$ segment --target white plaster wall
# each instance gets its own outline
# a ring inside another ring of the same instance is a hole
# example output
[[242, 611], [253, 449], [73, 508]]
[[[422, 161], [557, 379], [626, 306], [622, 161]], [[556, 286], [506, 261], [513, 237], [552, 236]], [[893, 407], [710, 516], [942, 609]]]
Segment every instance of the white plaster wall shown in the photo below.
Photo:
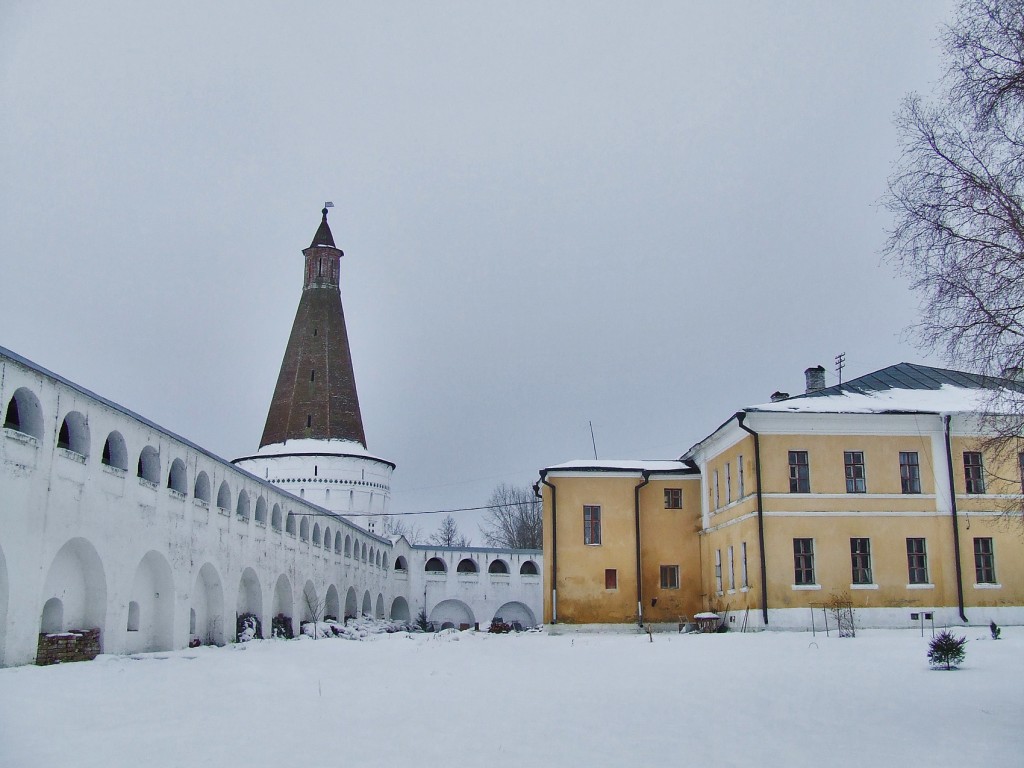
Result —
[[[221, 635], [232, 639], [242, 573], [250, 567], [259, 581], [259, 611], [269, 633], [274, 587], [280, 574], [287, 574], [293, 589], [292, 617], [298, 627], [302, 585], [311, 580], [321, 596], [332, 583], [342, 596], [351, 584], [390, 605], [395, 590], [387, 570], [312, 545], [255, 521], [256, 502], [261, 496], [272, 506], [327, 525], [390, 555], [391, 543], [293, 496], [134, 415], [22, 361], [0, 353], [0, 419], [15, 389], [27, 387], [40, 399], [44, 434], [36, 441], [11, 430], [0, 430], [0, 618], [0, 657], [7, 666], [34, 661], [43, 604], [52, 596], [64, 596], [64, 629], [89, 621], [86, 601], [100, 601], [103, 652], [122, 653], [152, 646], [162, 629], [127, 633], [128, 603], [139, 595], [142, 622], [169, 600], [170, 648], [187, 646], [193, 593], [202, 566], [216, 576], [196, 604], [200, 611], [219, 604], [222, 610]], [[63, 416], [74, 409], [87, 419], [89, 437], [86, 457], [55, 447]], [[81, 549], [94, 552], [101, 587], [88, 595], [83, 586], [79, 552], [51, 567], [59, 550], [72, 539], [82, 541]], [[101, 464], [104, 441], [112, 430], [120, 431], [127, 443], [128, 469], [123, 472]], [[135, 477], [139, 453], [150, 444], [160, 456], [160, 482], [154, 485]], [[168, 563], [172, 594], [166, 596], [149, 568], [137, 573], [144, 556], [152, 550]], [[165, 487], [171, 462], [178, 457], [186, 463], [188, 493], [183, 496]], [[213, 505], [193, 498], [195, 478], [200, 469], [209, 475]], [[216, 509], [216, 491], [225, 479], [231, 490], [232, 510]], [[251, 498], [249, 519], [236, 517], [234, 506], [242, 489]]]
[[[439, 604], [449, 600], [457, 601], [467, 606], [473, 617], [473, 622], [485, 628], [502, 607], [509, 603], [521, 603], [532, 612], [535, 623], [541, 623], [543, 615], [542, 578], [543, 556], [540, 550], [499, 550], [487, 548], [452, 548], [417, 546], [411, 548], [409, 557], [410, 607], [414, 618], [424, 606], [428, 617]], [[435, 557], [442, 559], [448, 568], [445, 574], [425, 573], [426, 562]], [[462, 574], [457, 572], [458, 564], [465, 558], [473, 559], [479, 567], [478, 573]], [[488, 568], [494, 559], [502, 559], [508, 564], [510, 573], [506, 575], [489, 573]], [[531, 576], [519, 574], [524, 561], [533, 561], [537, 567], [538, 576]]]
[[[405, 598], [412, 620], [428, 600], [428, 608], [449, 597], [466, 601], [480, 624], [487, 624], [504, 601], [519, 600], [541, 617], [541, 577], [520, 577], [518, 568], [524, 559], [533, 559], [541, 573], [541, 553], [475, 549], [448, 552], [449, 574], [443, 581], [427, 583], [423, 569], [425, 550], [378, 536], [227, 461], [106, 400], [0, 349], [0, 420], [14, 392], [24, 386], [39, 399], [43, 425], [39, 439], [0, 427], [0, 664], [17, 665], [34, 661], [44, 603], [55, 595], [64, 602], [63, 629], [100, 627], [103, 652], [112, 654], [187, 646], [192, 609], [196, 611], [196, 633], [201, 639], [232, 640], [244, 573], [254, 574], [253, 607], [269, 636], [278, 580], [284, 575], [288, 584], [284, 598], [296, 632], [303, 610], [302, 588], [309, 581], [321, 599], [333, 585], [344, 613], [349, 589], [354, 591], [359, 612], [368, 596], [371, 613], [389, 616], [396, 596]], [[315, 477], [360, 479], [383, 485], [378, 511], [387, 512], [391, 465], [376, 458], [356, 456], [316, 465]], [[305, 519], [350, 540], [351, 555], [284, 532], [287, 514]], [[66, 413], [81, 412], [89, 436], [80, 453], [57, 448], [57, 438]], [[125, 471], [104, 465], [101, 460], [106, 437], [115, 430], [123, 436], [128, 453]], [[159, 481], [153, 484], [136, 476], [138, 458], [147, 445], [159, 455]], [[185, 494], [167, 487], [169, 469], [176, 458], [185, 463]], [[455, 576], [462, 555], [477, 558], [482, 570], [476, 579]], [[504, 581], [487, 576], [487, 563], [497, 555], [509, 562], [511, 573]], [[195, 481], [201, 471], [209, 477], [210, 503], [195, 498]], [[127, 632], [129, 605], [134, 600], [140, 604], [140, 631]], [[217, 491], [225, 481], [230, 491], [230, 509], [217, 508]], [[312, 456], [295, 463], [271, 457], [290, 471], [304, 473]], [[242, 490], [249, 498], [249, 516], [239, 517], [236, 506]], [[392, 567], [400, 554], [409, 562], [409, 571], [397, 574]], [[266, 523], [255, 520], [261, 498], [266, 508]], [[281, 529], [275, 529], [272, 517], [275, 505], [281, 510]], [[316, 483], [306, 483], [310, 495], [325, 489]], [[381, 566], [368, 556], [380, 552]]]

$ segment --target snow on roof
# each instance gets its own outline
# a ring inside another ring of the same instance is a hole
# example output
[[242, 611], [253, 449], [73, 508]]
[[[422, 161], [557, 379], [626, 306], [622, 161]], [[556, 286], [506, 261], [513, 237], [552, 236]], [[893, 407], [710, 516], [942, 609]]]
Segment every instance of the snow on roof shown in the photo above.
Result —
[[262, 446], [255, 455], [243, 457], [245, 459], [289, 455], [338, 455], [364, 457], [373, 460], [393, 465], [393, 463], [377, 456], [370, 452], [361, 444], [355, 441], [336, 439], [298, 438]]
[[688, 465], [680, 461], [672, 460], [594, 460], [575, 460], [548, 467], [543, 471], [548, 472], [564, 470], [587, 471], [612, 471], [616, 470], [625, 471], [676, 472], [688, 472], [693, 471]]
[[822, 396], [805, 397], [801, 396], [749, 407], [744, 410], [756, 412], [856, 413], [906, 413], [910, 412], [937, 413], [958, 413], [988, 411], [998, 407], [997, 395], [1002, 391], [1009, 394], [1009, 390], [970, 388], [945, 383], [936, 389], [914, 389], [896, 388], [865, 392], [839, 392]]

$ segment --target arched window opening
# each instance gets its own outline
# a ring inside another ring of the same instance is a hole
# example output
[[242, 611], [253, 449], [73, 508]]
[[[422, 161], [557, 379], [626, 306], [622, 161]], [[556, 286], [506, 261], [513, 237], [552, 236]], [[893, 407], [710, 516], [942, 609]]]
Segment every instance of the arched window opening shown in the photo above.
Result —
[[445, 563], [441, 558], [433, 557], [426, 562], [424, 570], [428, 573], [447, 573], [447, 568]]
[[408, 566], [406, 558], [403, 556], [399, 556], [395, 561], [395, 571], [408, 572]]
[[272, 510], [272, 517], [271, 521], [272, 529], [278, 531], [282, 531], [282, 513], [279, 504], [275, 503]]
[[43, 608], [41, 620], [40, 633], [45, 634], [59, 633], [63, 631], [63, 603], [59, 598], [53, 597], [46, 601]]
[[243, 490], [239, 492], [236, 508], [236, 515], [240, 520], [248, 521], [250, 516], [250, 505], [248, 495], [246, 491]]
[[351, 546], [351, 537], [348, 535], [346, 535], [344, 541], [344, 556], [350, 558], [352, 553]]
[[139, 631], [140, 621], [140, 608], [138, 602], [132, 600], [129, 604], [127, 627], [127, 631], [133, 632], [135, 631]]
[[330, 551], [331, 549], [333, 540], [331, 531], [329, 526], [325, 526], [322, 545], [325, 550]]
[[375, 564], [377, 568], [381, 568], [381, 553], [378, 549], [375, 556], [376, 559]]
[[194, 486], [194, 498], [209, 503], [210, 501], [210, 483], [208, 475], [205, 471], [200, 471], [197, 476]]
[[300, 524], [300, 540], [308, 542], [309, 538], [309, 517], [302, 517]]
[[147, 445], [139, 455], [137, 476], [155, 485], [159, 483], [160, 469], [159, 454], [156, 449], [152, 446]]
[[382, 569], [387, 570], [389, 566], [389, 557], [386, 551], [382, 557]]
[[313, 527], [313, 537], [312, 542], [314, 546], [319, 547], [321, 546], [321, 530], [319, 524], [315, 523]]
[[180, 459], [175, 459], [172, 463], [169, 471], [167, 485], [168, 488], [184, 495], [187, 493], [186, 469], [184, 462]]
[[5, 428], [14, 430], [41, 440], [43, 433], [43, 423], [41, 406], [35, 394], [26, 388], [19, 388], [13, 395], [7, 406], [4, 423]]
[[295, 515], [292, 513], [288, 513], [287, 517], [286, 526], [286, 532], [294, 536], [296, 534], [296, 530]]
[[520, 575], [538, 575], [538, 571], [537, 566], [535, 562], [531, 560], [526, 560], [522, 565], [520, 571]]
[[506, 562], [500, 559], [496, 559], [489, 564], [488, 571], [491, 574], [508, 574], [510, 570]]
[[119, 432], [113, 431], [108, 436], [105, 442], [102, 455], [102, 464], [122, 470], [127, 470], [127, 452], [125, 440]]
[[367, 546], [365, 543], [362, 544], [361, 557], [363, 564], [367, 563], [368, 555], [368, 550]]
[[219, 488], [217, 500], [217, 507], [225, 511], [230, 510], [231, 504], [231, 495], [229, 486], [226, 480], [222, 482]]
[[267, 500], [262, 496], [260, 496], [257, 501], [255, 511], [255, 522], [265, 526], [267, 522]]
[[342, 554], [342, 538], [339, 530], [335, 533], [334, 544], [334, 550], [336, 554]]
[[464, 558], [459, 563], [457, 567], [457, 573], [477, 573], [479, 569], [476, 562], [469, 558]]
[[58, 447], [75, 453], [86, 458], [89, 454], [89, 433], [87, 420], [80, 412], [72, 411], [65, 416], [58, 434]]
[[375, 551], [373, 547], [370, 547], [369, 552], [369, 563], [371, 567], [375, 565]]

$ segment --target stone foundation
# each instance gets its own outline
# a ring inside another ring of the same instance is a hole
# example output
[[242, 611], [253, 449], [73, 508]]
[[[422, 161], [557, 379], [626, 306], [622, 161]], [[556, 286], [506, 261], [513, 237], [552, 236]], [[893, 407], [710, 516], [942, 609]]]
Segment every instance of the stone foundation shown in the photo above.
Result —
[[92, 660], [101, 653], [100, 642], [100, 629], [91, 629], [89, 630], [70, 630], [66, 632], [39, 635], [36, 661], [36, 665], [48, 665], [67, 662]]

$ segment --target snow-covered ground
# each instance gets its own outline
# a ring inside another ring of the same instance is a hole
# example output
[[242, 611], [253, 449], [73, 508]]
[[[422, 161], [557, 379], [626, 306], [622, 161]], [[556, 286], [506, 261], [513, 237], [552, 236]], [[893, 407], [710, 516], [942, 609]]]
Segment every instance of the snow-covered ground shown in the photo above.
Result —
[[926, 662], [927, 641], [916, 631], [862, 631], [855, 640], [796, 633], [693, 635], [610, 633], [488, 635], [450, 631], [434, 635], [378, 634], [357, 642], [341, 639], [270, 641], [136, 657], [103, 656], [91, 663], [0, 669], [0, 765], [9, 768], [50, 765], [113, 766], [461, 765], [606, 766], [646, 765], [881, 766], [1020, 766], [1024, 747], [1024, 628], [1004, 628], [1002, 640], [992, 641], [986, 628], [969, 628], [966, 663], [958, 672], [931, 671]]

